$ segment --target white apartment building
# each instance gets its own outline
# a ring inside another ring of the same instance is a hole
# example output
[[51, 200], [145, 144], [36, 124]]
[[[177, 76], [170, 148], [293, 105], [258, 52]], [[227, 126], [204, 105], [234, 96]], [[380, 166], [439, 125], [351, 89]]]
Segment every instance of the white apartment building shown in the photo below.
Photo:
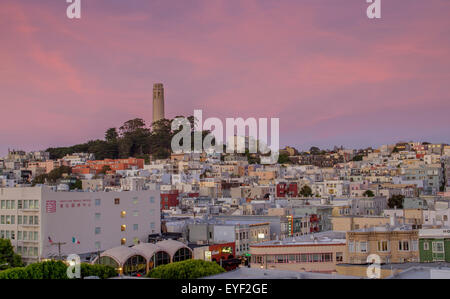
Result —
[[122, 245], [131, 245], [147, 241], [148, 235], [154, 233], [160, 233], [161, 226], [160, 219], [160, 192], [151, 190], [118, 192], [66, 192], [54, 191], [48, 187], [26, 187], [22, 188], [0, 188], [0, 238], [10, 239], [16, 252], [22, 255], [24, 262], [34, 262], [42, 259], [60, 256], [57, 243], [62, 243], [60, 246], [61, 256], [66, 256], [73, 253], [85, 256]]

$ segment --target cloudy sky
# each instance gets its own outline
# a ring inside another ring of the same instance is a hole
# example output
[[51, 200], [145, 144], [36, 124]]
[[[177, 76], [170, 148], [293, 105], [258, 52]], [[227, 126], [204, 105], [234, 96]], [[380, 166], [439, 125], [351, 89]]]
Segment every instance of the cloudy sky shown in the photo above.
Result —
[[29, 150], [45, 149], [50, 146], [65, 146], [103, 137], [107, 128], [120, 126], [125, 121], [138, 117], [150, 123], [152, 116], [152, 85], [156, 82], [164, 82], [166, 95], [166, 116], [192, 115], [194, 109], [202, 109], [205, 117], [280, 117], [281, 144], [307, 149], [313, 145], [332, 148], [335, 144], [350, 147], [376, 146], [401, 140], [412, 140], [450, 143], [450, 0], [382, 0], [382, 20], [369, 20], [365, 12], [368, 4], [363, 0], [82, 0], [82, 20], [69, 20], [66, 16], [66, 0], [2, 0], [0, 6], [0, 154], [5, 154], [8, 147]]

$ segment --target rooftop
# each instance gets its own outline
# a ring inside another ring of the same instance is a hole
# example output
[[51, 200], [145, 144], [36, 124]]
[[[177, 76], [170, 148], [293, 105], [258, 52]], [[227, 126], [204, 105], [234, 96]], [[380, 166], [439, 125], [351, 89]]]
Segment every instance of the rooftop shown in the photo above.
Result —
[[307, 245], [317, 244], [328, 245], [332, 245], [337, 244], [341, 245], [346, 243], [346, 233], [339, 231], [325, 231], [327, 232], [322, 232], [314, 234], [307, 235], [296, 237], [287, 238], [282, 240], [274, 240], [251, 245], [251, 247], [266, 246], [272, 246]]

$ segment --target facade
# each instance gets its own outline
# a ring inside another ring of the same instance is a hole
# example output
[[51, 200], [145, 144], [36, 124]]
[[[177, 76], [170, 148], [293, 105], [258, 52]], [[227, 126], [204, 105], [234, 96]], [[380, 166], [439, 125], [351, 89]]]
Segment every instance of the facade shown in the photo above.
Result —
[[161, 192], [161, 210], [166, 210], [172, 208], [177, 207], [179, 203], [179, 191], [177, 190], [169, 190], [171, 191], [167, 191]]
[[346, 250], [347, 262], [350, 264], [368, 264], [367, 258], [373, 253], [381, 257], [381, 263], [394, 263], [415, 262], [419, 262], [418, 235], [418, 231], [406, 226], [391, 227], [387, 225], [384, 227], [375, 227], [351, 231], [347, 232], [347, 246]]
[[450, 229], [448, 226], [447, 228], [437, 229], [423, 229], [419, 230], [419, 244], [420, 262], [426, 263], [435, 262], [450, 262]]
[[126, 159], [109, 159], [93, 161], [88, 161], [84, 164], [78, 165], [72, 167], [72, 174], [97, 174], [101, 173], [105, 166], [110, 168], [110, 172], [114, 173], [119, 170], [140, 169], [144, 169], [144, 159], [130, 158]]
[[212, 245], [197, 247], [193, 249], [194, 259], [199, 259], [207, 261], [217, 261], [231, 259], [235, 258], [235, 245], [234, 241], [229, 243], [213, 244]]
[[357, 230], [363, 228], [367, 228], [381, 226], [385, 226], [386, 224], [390, 224], [390, 218], [381, 216], [333, 216], [332, 221], [333, 231], [346, 231]]
[[329, 232], [318, 233], [314, 236], [307, 236], [288, 238], [281, 241], [272, 241], [255, 244], [250, 246], [251, 262], [251, 268], [283, 270], [302, 272], [312, 272], [331, 273], [336, 270], [336, 265], [345, 261], [345, 233]]
[[161, 227], [160, 221], [159, 196], [159, 191], [98, 192], [66, 192], [54, 191], [48, 187], [26, 187], [22, 188], [0, 188], [0, 236], [11, 240], [16, 252], [22, 255], [25, 262], [33, 262], [41, 259], [77, 254], [85, 256], [121, 245], [131, 245], [146, 241], [149, 234], [160, 233]]

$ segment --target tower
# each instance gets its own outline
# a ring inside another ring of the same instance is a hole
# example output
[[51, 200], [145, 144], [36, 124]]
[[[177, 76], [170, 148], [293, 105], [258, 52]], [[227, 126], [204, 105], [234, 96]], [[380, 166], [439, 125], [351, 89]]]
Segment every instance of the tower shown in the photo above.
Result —
[[155, 83], [153, 87], [153, 122], [155, 122], [161, 119], [165, 118], [164, 111], [164, 89], [163, 84], [159, 83]]

